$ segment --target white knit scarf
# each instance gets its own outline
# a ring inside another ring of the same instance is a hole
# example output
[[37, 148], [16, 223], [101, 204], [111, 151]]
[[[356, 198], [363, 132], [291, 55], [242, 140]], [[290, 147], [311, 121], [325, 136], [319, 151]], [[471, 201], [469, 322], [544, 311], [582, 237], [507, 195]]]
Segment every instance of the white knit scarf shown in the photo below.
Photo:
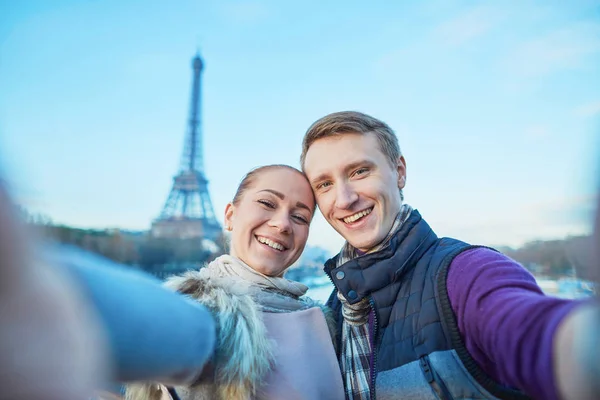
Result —
[[212, 279], [227, 279], [233, 282], [240, 287], [241, 291], [249, 294], [256, 302], [262, 311], [271, 312], [287, 312], [296, 311], [308, 308], [312, 306], [312, 302], [308, 299], [301, 297], [307, 292], [308, 287], [299, 282], [291, 281], [282, 277], [271, 277], [258, 272], [239, 259], [230, 255], [222, 255], [200, 270], [201, 276]]

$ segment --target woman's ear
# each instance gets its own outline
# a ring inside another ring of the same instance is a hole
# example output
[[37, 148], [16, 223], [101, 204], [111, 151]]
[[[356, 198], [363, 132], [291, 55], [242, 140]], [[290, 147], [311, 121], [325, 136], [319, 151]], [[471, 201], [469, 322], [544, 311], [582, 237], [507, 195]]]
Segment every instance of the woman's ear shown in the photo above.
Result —
[[234, 216], [235, 212], [235, 207], [232, 203], [228, 203], [225, 209], [225, 217], [224, 215], [225, 229], [228, 231], [232, 231], [233, 229]]

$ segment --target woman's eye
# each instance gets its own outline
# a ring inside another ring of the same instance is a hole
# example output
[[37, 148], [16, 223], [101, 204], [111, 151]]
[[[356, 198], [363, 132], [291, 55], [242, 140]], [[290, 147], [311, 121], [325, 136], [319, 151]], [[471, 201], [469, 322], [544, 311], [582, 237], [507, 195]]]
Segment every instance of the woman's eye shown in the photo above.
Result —
[[275, 208], [275, 205], [271, 202], [267, 200], [258, 200], [259, 203], [269, 208]]
[[292, 217], [294, 218], [302, 223], [307, 224], [308, 224], [308, 220], [303, 216], [299, 215], [296, 215]]

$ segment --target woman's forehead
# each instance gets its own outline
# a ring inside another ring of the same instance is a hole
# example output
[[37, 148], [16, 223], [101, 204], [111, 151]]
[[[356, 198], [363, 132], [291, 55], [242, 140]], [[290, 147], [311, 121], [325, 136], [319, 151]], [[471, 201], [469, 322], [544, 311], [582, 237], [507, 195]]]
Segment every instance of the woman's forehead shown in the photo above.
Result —
[[275, 168], [263, 171], [256, 177], [255, 182], [255, 186], [274, 184], [284, 185], [291, 182], [294, 183], [289, 186], [302, 186], [303, 184], [308, 185], [308, 182], [305, 176], [301, 172], [287, 168], [280, 167], [282, 168]]
[[258, 192], [267, 190], [276, 191], [282, 194], [287, 198], [292, 198], [296, 200], [303, 199], [312, 205], [314, 203], [312, 190], [306, 178], [300, 172], [285, 168], [279, 168], [261, 172], [262, 173], [257, 176], [253, 186], [254, 191]]

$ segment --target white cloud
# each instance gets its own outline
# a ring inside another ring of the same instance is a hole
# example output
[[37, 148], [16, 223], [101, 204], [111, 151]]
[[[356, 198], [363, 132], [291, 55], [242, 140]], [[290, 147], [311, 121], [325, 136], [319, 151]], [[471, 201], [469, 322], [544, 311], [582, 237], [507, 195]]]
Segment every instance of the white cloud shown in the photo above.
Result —
[[592, 117], [596, 116], [600, 114], [600, 100], [595, 102], [588, 103], [578, 106], [574, 111], [574, 115], [584, 118]]
[[483, 36], [499, 24], [505, 17], [505, 13], [499, 9], [491, 7], [487, 5], [483, 5], [474, 7], [447, 21], [438, 26], [434, 31], [434, 38], [447, 45], [452, 46], [459, 46]]
[[222, 5], [222, 12], [231, 22], [245, 24], [254, 24], [262, 21], [270, 16], [271, 11], [262, 1], [246, 0], [236, 1], [224, 3]]
[[552, 31], [542, 36], [524, 42], [517, 46], [506, 58], [504, 63], [507, 70], [520, 77], [526, 78], [546, 76], [562, 70], [575, 70], [586, 69], [588, 58], [600, 50], [600, 24], [582, 23], [576, 25]]
[[393, 48], [374, 60], [374, 68], [376, 74], [396, 73], [398, 68], [405, 69], [409, 67], [420, 69], [424, 66], [428, 69], [428, 73], [432, 74], [434, 70], [442, 73], [447, 70], [448, 64], [456, 61], [457, 54], [456, 49], [478, 39], [483, 37], [506, 20], [507, 12], [498, 8], [485, 5], [469, 8], [433, 27], [425, 33], [417, 35], [409, 40], [399, 39], [400, 47]]
[[528, 127], [527, 127], [524, 132], [525, 137], [531, 139], [537, 140], [538, 139], [542, 139], [547, 137], [551, 134], [549, 128], [543, 125], [533, 125]]

